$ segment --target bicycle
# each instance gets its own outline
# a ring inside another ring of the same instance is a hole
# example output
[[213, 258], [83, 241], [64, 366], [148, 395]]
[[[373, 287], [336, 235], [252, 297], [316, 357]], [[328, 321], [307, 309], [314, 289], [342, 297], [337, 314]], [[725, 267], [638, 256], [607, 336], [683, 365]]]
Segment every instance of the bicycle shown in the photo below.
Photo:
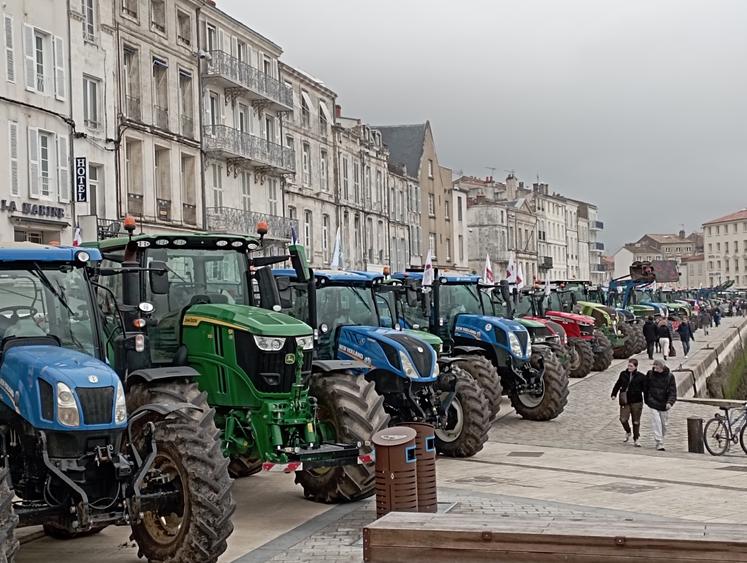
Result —
[[[732, 443], [734, 444], [739, 443], [743, 451], [747, 454], [747, 444], [745, 444], [747, 428], [747, 402], [739, 407], [729, 406], [721, 406], [720, 409], [724, 411], [724, 415], [717, 413], [706, 424], [704, 430], [704, 444], [706, 448], [711, 455], [717, 456], [725, 454], [729, 449]], [[737, 410], [736, 417], [731, 411]]]

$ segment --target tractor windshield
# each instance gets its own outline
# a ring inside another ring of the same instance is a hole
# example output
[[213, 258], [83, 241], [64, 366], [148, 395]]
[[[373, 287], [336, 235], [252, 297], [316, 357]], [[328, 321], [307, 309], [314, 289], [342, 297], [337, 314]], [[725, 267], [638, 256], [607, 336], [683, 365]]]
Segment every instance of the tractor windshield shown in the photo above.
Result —
[[478, 285], [456, 284], [445, 284], [439, 288], [441, 316], [448, 322], [455, 318], [459, 314], [470, 314], [483, 315], [483, 310], [481, 301], [478, 291]]
[[379, 321], [370, 288], [362, 286], [340, 286], [330, 285], [317, 290], [317, 317], [320, 323], [325, 323], [333, 330], [342, 325], [379, 326]]
[[515, 300], [514, 305], [514, 311], [515, 316], [519, 317], [532, 316], [534, 315], [532, 304], [532, 299], [526, 295], [522, 295], [520, 299]]
[[636, 289], [634, 291], [636, 299], [636, 303], [644, 304], [647, 303], [653, 303], [652, 292], [653, 291], [649, 290]]
[[88, 285], [83, 269], [66, 266], [55, 268], [42, 268], [35, 265], [26, 269], [0, 269], [0, 338], [19, 337], [37, 337], [52, 336], [57, 338], [63, 347], [75, 349], [90, 355], [95, 355], [95, 333], [91, 311], [95, 310], [92, 305]]

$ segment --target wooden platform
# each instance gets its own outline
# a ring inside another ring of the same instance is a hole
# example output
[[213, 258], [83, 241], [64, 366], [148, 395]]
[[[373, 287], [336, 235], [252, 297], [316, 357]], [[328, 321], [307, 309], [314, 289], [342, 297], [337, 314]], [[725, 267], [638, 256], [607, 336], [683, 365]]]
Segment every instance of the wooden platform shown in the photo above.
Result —
[[472, 561], [529, 562], [618, 562], [622, 563], [711, 562], [747, 561], [747, 527], [728, 524], [610, 521], [545, 518], [509, 518], [480, 515], [391, 513], [365, 527], [363, 533], [364, 561], [373, 563], [403, 561], [409, 563], [449, 561], [462, 563]]

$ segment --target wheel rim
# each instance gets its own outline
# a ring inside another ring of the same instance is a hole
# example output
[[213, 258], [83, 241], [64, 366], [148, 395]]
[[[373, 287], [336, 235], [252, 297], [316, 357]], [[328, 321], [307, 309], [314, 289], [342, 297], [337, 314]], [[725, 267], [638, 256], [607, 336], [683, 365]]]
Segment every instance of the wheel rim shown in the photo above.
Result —
[[[706, 447], [712, 455], [720, 455], [726, 452], [729, 447], [728, 433], [725, 424], [719, 420], [711, 420], [706, 426], [704, 433], [704, 439]], [[714, 426], [712, 430], [708, 427]]]
[[541, 394], [535, 394], [525, 393], [518, 396], [522, 404], [529, 408], [533, 408], [538, 406], [541, 404], [544, 397], [544, 386]]
[[458, 398], [455, 396], [450, 404], [445, 427], [436, 429], [435, 434], [442, 442], [450, 443], [456, 441], [462, 433], [464, 426], [464, 418], [463, 409]]
[[161, 545], [168, 545], [176, 541], [183, 529], [183, 523], [189, 520], [189, 503], [184, 492], [185, 488], [183, 484], [186, 480], [181, 467], [166, 451], [160, 451], [154, 461], [153, 469], [157, 470], [158, 474], [166, 477], [169, 484], [173, 484], [177, 490], [182, 492], [177, 512], [162, 513], [158, 512], [144, 512], [142, 524], [144, 528], [153, 541]]
[[579, 352], [574, 344], [569, 347], [569, 364], [571, 372], [576, 371], [580, 366], [581, 361]]

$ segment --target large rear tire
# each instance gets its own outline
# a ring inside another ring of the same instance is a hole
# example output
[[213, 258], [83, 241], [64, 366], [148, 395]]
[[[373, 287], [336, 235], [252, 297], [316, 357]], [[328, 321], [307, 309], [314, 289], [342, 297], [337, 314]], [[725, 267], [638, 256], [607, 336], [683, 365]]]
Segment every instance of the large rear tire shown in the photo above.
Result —
[[[183, 493], [179, 509], [166, 514], [146, 512], [138, 522], [132, 524], [132, 539], [138, 544], [138, 555], [150, 561], [168, 561], [172, 563], [215, 562], [226, 549], [228, 537], [233, 530], [231, 517], [235, 509], [231, 494], [232, 482], [228, 473], [228, 461], [221, 452], [219, 433], [214, 421], [214, 410], [207, 405], [206, 394], [200, 392], [196, 384], [189, 380], [169, 380], [164, 382], [138, 383], [130, 386], [127, 395], [127, 408], [130, 413], [142, 405], [153, 403], [190, 403], [198, 408], [178, 411], [164, 418], [154, 414], [136, 422], [132, 430], [135, 446], [143, 448], [145, 420], [154, 423], [157, 453], [153, 469], [170, 480], [170, 485], [181, 489]], [[151, 484], [146, 477], [143, 493], [148, 493]], [[164, 485], [156, 481], [152, 488], [157, 490]]]
[[601, 331], [596, 330], [594, 333], [594, 342], [593, 346], [597, 351], [594, 355], [593, 371], [604, 371], [609, 368], [613, 360], [613, 353], [611, 343]]
[[571, 338], [568, 342], [569, 348], [571, 348], [575, 361], [572, 362], [572, 367], [569, 376], [575, 378], [581, 378], [585, 377], [591, 372], [594, 365], [594, 355], [592, 347], [590, 343], [579, 338]]
[[562, 413], [567, 403], [569, 390], [568, 385], [568, 378], [563, 374], [560, 366], [553, 354], [548, 349], [533, 349], [530, 364], [536, 369], [544, 369], [543, 378], [543, 395], [520, 394], [513, 390], [509, 395], [512, 405], [518, 414], [527, 420], [547, 421], [555, 418]]
[[[320, 424], [334, 432], [334, 441], [341, 443], [362, 443], [369, 442], [374, 434], [389, 425], [389, 416], [384, 409], [384, 398], [376, 392], [374, 383], [366, 381], [364, 377], [355, 374], [334, 372], [323, 374], [314, 374], [310, 381], [310, 394], [318, 400], [318, 416]], [[306, 469], [296, 472], [295, 481], [303, 487], [305, 497], [316, 502], [333, 503], [356, 501], [372, 495], [375, 490], [375, 463], [363, 464], [357, 463], [346, 466]], [[365, 451], [371, 452], [371, 447], [367, 446]]]
[[453, 363], [472, 377], [480, 387], [487, 402], [490, 415], [490, 420], [494, 419], [500, 410], [500, 404], [502, 396], [502, 388], [499, 374], [495, 366], [486, 358], [482, 356], [474, 356], [472, 357], [455, 360]]
[[636, 354], [636, 344], [637, 344], [633, 326], [627, 323], [621, 323], [619, 328], [624, 338], [624, 341], [622, 346], [614, 350], [614, 359], [626, 359]]
[[243, 478], [256, 474], [262, 470], [263, 461], [261, 459], [257, 460], [245, 455], [241, 456], [236, 456], [231, 458], [228, 469], [230, 477], [234, 479]]
[[643, 334], [641, 326], [637, 326], [635, 331], [637, 346], [636, 344], [637, 353], [641, 353], [645, 351], [647, 347], [645, 338]]
[[[436, 428], [435, 433], [436, 449], [438, 453], [450, 457], [472, 457], [481, 450], [487, 440], [490, 426], [490, 420], [488, 402], [479, 384], [466, 372], [459, 367], [453, 365], [452, 370], [457, 377], [456, 390], [447, 415], [447, 421], [444, 428]], [[443, 392], [442, 399], [448, 394]]]
[[18, 517], [15, 513], [12, 502], [14, 497], [14, 493], [9, 484], [10, 479], [9, 470], [1, 467], [0, 472], [0, 563], [13, 563], [17, 552], [19, 548], [19, 542], [15, 535], [15, 529], [18, 523]]

